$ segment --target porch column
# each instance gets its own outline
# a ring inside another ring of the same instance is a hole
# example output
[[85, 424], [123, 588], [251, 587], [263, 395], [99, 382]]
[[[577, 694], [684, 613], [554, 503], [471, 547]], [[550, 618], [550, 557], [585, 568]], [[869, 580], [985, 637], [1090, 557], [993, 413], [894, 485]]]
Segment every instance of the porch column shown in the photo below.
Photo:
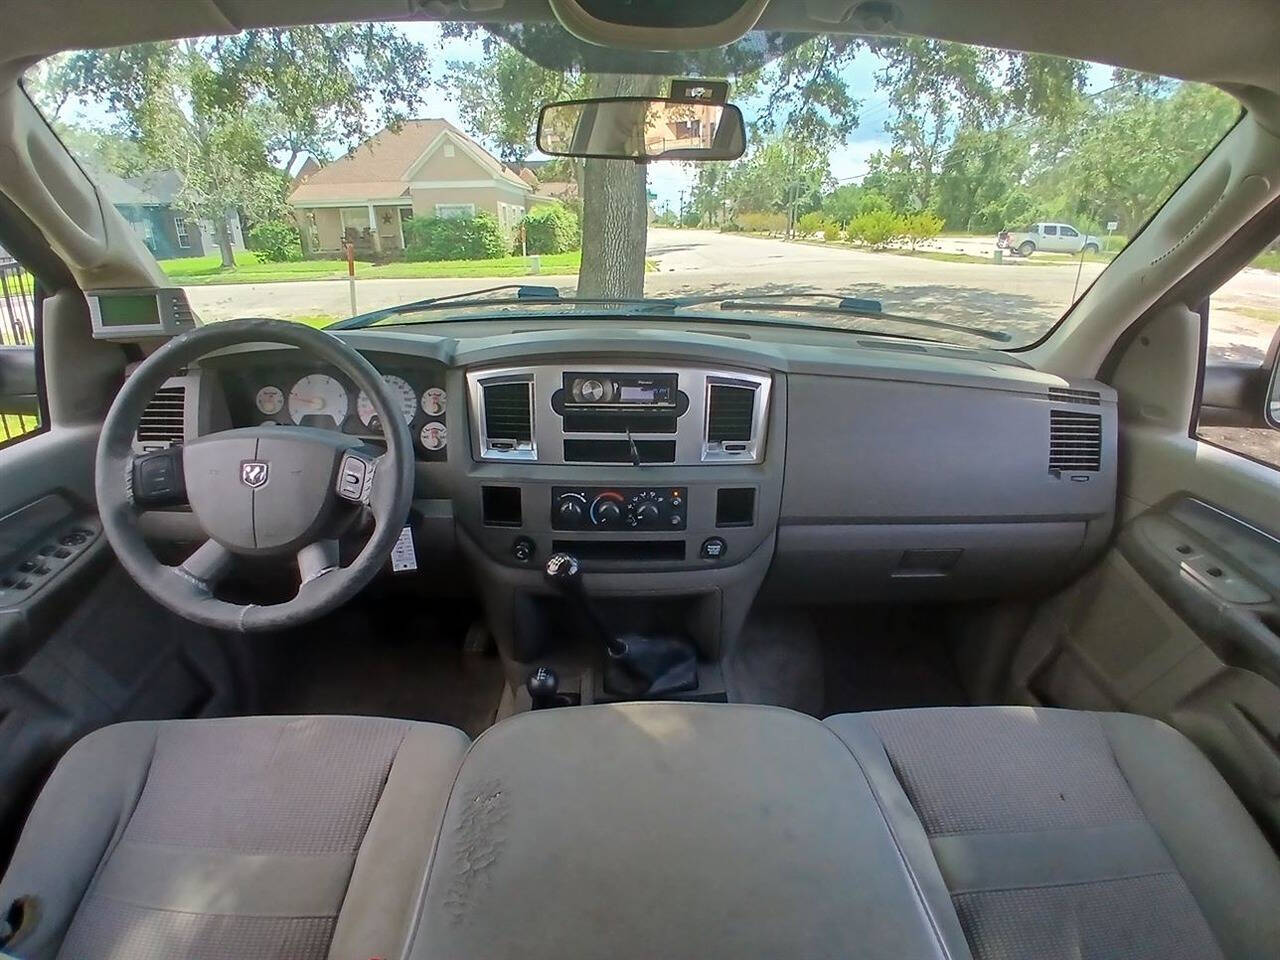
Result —
[[380, 254], [382, 251], [382, 246], [377, 217], [373, 203], [367, 205], [368, 216], [372, 237], [371, 236], [374, 252]]

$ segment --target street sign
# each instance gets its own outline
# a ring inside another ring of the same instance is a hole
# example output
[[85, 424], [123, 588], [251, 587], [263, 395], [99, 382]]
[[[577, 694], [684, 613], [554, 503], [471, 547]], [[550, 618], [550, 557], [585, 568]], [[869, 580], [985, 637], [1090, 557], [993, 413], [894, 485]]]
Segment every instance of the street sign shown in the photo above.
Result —
[[1114, 232], [1118, 227], [1118, 221], [1108, 221], [1106, 229], [1110, 232]]

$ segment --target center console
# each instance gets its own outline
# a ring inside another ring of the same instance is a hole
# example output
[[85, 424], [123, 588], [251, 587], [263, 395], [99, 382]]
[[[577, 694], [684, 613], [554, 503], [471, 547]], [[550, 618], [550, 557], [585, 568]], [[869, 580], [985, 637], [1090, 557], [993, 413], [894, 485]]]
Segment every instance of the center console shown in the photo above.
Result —
[[[472, 448], [466, 488], [454, 497], [457, 536], [479, 574], [489, 625], [509, 666], [513, 690], [525, 691], [525, 680], [540, 666], [552, 671], [561, 685], [555, 697], [545, 691], [546, 675], [527, 692], [532, 703], [583, 702], [625, 696], [630, 689], [723, 699], [719, 662], [721, 646], [739, 630], [770, 563], [781, 498], [786, 416], [785, 379], [774, 371], [690, 366], [666, 362], [622, 363], [606, 358], [593, 362], [474, 368], [465, 373]], [[549, 559], [560, 554], [581, 565], [581, 598], [551, 586], [542, 573]], [[671, 679], [672, 664], [698, 676], [692, 690]], [[682, 658], [685, 647], [696, 653], [696, 665]]]

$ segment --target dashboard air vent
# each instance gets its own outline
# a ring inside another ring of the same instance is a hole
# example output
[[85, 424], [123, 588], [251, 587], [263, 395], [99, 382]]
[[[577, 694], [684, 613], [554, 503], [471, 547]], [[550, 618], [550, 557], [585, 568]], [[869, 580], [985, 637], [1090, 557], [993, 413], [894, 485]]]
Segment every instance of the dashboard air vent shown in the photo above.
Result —
[[735, 375], [708, 374], [706, 379], [704, 432], [701, 458], [703, 462], [758, 462], [764, 455], [764, 436], [771, 382], [769, 377], [744, 373]]
[[1102, 423], [1100, 415], [1070, 411], [1051, 410], [1050, 417], [1049, 469], [1052, 472], [1095, 472], [1100, 470], [1102, 447]]
[[185, 438], [184, 424], [185, 412], [185, 386], [159, 387], [140, 418], [136, 436], [138, 443], [147, 449], [159, 449], [182, 443]]
[[1095, 406], [1100, 405], [1100, 395], [1097, 391], [1049, 387], [1048, 392], [1050, 400], [1059, 402], [1091, 405]]
[[708, 393], [708, 416], [707, 437], [708, 443], [745, 442], [752, 438], [753, 416], [756, 390], [752, 387], [721, 384], [711, 384]]
[[483, 407], [483, 456], [492, 459], [536, 459], [536, 448], [533, 441], [533, 383], [528, 380], [487, 383], [482, 385]]

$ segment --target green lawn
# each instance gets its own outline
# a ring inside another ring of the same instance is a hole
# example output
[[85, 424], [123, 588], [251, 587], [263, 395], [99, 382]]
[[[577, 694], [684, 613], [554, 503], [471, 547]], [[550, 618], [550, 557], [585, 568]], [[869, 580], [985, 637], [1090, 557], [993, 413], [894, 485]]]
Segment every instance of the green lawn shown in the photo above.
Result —
[[[314, 260], [278, 263], [259, 263], [254, 253], [242, 252], [236, 254], [236, 267], [223, 270], [219, 255], [159, 261], [161, 268], [171, 280], [180, 285], [281, 282], [304, 280], [340, 279], [347, 277], [347, 263], [343, 260]], [[532, 258], [512, 256], [497, 259], [424, 262], [397, 262], [375, 265], [365, 261], [357, 261], [355, 267], [357, 279], [447, 278], [452, 277], [502, 277], [531, 275]], [[576, 252], [540, 256], [540, 272], [546, 274], [577, 273], [582, 254]]]
[[1273, 250], [1262, 253], [1251, 262], [1250, 266], [1274, 272], [1280, 273], [1280, 250]]
[[13, 439], [35, 430], [39, 427], [39, 419], [35, 416], [12, 414], [0, 414], [0, 443]]

